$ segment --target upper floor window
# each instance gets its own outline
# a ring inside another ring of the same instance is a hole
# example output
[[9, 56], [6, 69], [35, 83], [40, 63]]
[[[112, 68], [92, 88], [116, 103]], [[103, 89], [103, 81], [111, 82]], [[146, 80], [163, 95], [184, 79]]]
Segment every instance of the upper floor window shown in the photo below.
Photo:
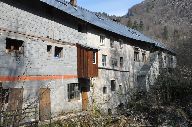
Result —
[[123, 57], [120, 57], [120, 66], [122, 69], [123, 65]]
[[167, 60], [167, 57], [165, 55], [164, 57], [164, 61], [166, 64]]
[[47, 45], [47, 52], [50, 53], [52, 52], [52, 46], [51, 45]]
[[134, 53], [134, 61], [139, 62], [139, 48], [135, 48]]
[[110, 39], [110, 47], [113, 48], [114, 48], [114, 39]]
[[170, 60], [171, 64], [173, 64], [173, 58], [172, 56]]
[[82, 24], [78, 24], [78, 32], [83, 32], [83, 25]]
[[115, 80], [111, 80], [111, 91], [115, 91], [116, 89], [116, 84]]
[[117, 59], [113, 58], [111, 59], [112, 61], [111, 60], [112, 64], [112, 67], [117, 67], [118, 66], [118, 62]]
[[63, 49], [64, 48], [55, 46], [55, 50], [54, 57], [61, 58], [63, 55]]
[[7, 52], [17, 51], [21, 52], [22, 50], [23, 41], [14, 39], [6, 38], [6, 52], [9, 53]]
[[100, 45], [104, 45], [105, 41], [105, 36], [104, 35], [100, 35]]
[[68, 84], [68, 100], [70, 101], [75, 99], [79, 100], [80, 98], [80, 91], [79, 84], [77, 83], [70, 83], [72, 84]]
[[93, 64], [96, 64], [97, 59], [96, 61], [97, 58], [97, 56], [96, 52], [93, 52]]
[[142, 62], [146, 62], [146, 53], [142, 53]]
[[123, 48], [123, 41], [121, 40], [119, 40], [120, 48]]
[[105, 67], [106, 65], [107, 55], [102, 55], [102, 66]]

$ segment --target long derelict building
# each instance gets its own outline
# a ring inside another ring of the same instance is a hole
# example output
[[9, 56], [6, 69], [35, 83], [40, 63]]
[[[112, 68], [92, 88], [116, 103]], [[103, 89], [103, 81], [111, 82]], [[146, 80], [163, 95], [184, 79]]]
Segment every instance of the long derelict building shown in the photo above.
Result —
[[28, 112], [36, 111], [36, 113], [31, 113], [30, 118], [25, 119], [26, 121], [36, 119], [43, 121], [51, 117], [55, 117], [63, 113], [94, 110], [95, 106], [105, 113], [110, 112], [114, 113], [119, 105], [124, 105], [128, 102], [132, 91], [137, 90], [148, 91], [155, 82], [161, 69], [176, 67], [176, 60], [175, 53], [161, 42], [155, 41], [139, 32], [104, 17], [96, 13], [87, 10], [76, 5], [77, 1], [73, 0], [69, 2], [62, 0], [0, 0], [0, 88], [1, 92], [0, 97], [0, 109], [4, 111], [27, 110]]

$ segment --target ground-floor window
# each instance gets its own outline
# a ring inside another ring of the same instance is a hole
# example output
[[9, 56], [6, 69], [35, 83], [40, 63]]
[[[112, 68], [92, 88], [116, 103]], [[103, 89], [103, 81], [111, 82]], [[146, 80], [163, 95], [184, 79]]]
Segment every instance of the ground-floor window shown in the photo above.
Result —
[[68, 99], [69, 101], [74, 100], [79, 100], [80, 98], [80, 88], [78, 83], [71, 83], [69, 84], [68, 85]]
[[103, 87], [103, 94], [106, 94], [107, 92], [107, 87]]
[[0, 88], [0, 102], [4, 104], [8, 103], [9, 97], [9, 89], [6, 89]]
[[116, 84], [115, 80], [111, 80], [111, 91], [115, 91], [116, 89]]

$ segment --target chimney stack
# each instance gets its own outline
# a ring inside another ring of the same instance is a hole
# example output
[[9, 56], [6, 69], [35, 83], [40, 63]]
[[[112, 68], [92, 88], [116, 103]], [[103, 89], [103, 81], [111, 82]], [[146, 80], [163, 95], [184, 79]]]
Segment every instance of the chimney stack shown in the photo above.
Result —
[[77, 0], [70, 0], [70, 3], [71, 5], [76, 7], [77, 5]]

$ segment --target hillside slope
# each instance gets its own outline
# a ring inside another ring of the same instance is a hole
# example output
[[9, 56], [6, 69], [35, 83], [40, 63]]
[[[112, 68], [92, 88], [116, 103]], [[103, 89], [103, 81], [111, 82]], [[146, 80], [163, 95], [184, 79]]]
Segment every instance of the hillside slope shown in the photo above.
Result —
[[177, 51], [179, 65], [191, 67], [192, 65], [192, 11], [192, 1], [190, 0], [145, 0], [145, 1], [132, 7], [124, 17], [118, 18], [118, 21], [122, 23], [123, 24], [138, 30], [142, 32], [146, 35], [150, 36], [155, 39], [156, 39], [165, 43]]

